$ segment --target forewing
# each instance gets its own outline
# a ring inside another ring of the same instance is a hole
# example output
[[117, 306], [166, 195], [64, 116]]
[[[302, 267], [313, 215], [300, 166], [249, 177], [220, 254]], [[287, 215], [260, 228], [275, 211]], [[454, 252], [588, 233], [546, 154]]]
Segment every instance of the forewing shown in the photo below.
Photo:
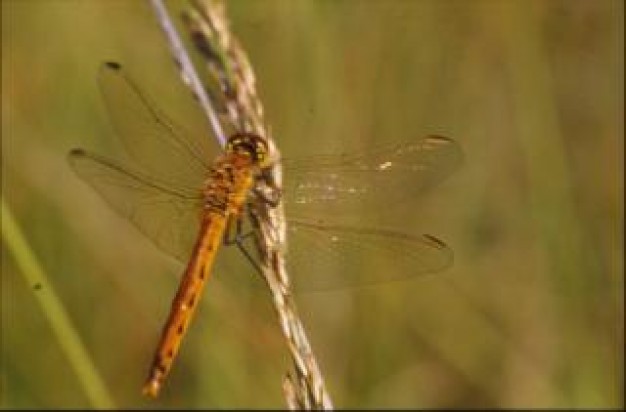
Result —
[[81, 149], [73, 149], [68, 156], [68, 161], [78, 176], [96, 190], [107, 203], [119, 214], [128, 219], [160, 249], [182, 261], [189, 258], [199, 225], [201, 200], [201, 192], [171, 187], [166, 183], [148, 177], [138, 170], [132, 170], [106, 158], [93, 154]]
[[109, 62], [101, 66], [98, 79], [100, 88], [105, 100], [106, 106], [117, 134], [131, 160], [134, 167], [159, 180], [177, 187], [200, 188], [212, 158], [209, 153], [209, 137], [192, 138], [183, 128], [177, 125], [162, 112], [146, 94], [142, 91], [119, 63]]
[[360, 153], [318, 156], [293, 161], [286, 159], [283, 163], [285, 170], [284, 194], [288, 213], [309, 216], [322, 213], [322, 216], [361, 213], [364, 209], [379, 210], [387, 208], [394, 203], [413, 199], [434, 186], [452, 173], [462, 162], [462, 153], [457, 143], [451, 139], [439, 136], [428, 136], [391, 147], [382, 148]]

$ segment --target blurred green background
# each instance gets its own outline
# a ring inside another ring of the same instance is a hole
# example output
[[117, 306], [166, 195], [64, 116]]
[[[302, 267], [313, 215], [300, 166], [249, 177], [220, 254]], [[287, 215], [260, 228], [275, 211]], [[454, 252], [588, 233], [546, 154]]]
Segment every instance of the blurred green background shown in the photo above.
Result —
[[[624, 13], [622, 1], [310, 1], [230, 2], [231, 25], [250, 56], [274, 136], [286, 157], [364, 148], [433, 133], [454, 137], [464, 149], [465, 165], [435, 190], [389, 216], [387, 223], [415, 233], [434, 233], [455, 250], [455, 265], [445, 272], [404, 282], [299, 296], [297, 302], [334, 401], [337, 407], [623, 407], [624, 316], [623, 271], [623, 139]], [[204, 122], [181, 83], [147, 1], [2, 1], [2, 194], [48, 278], [39, 287], [24, 279], [3, 238], [2, 261], [2, 343], [0, 400], [3, 408], [168, 407], [283, 407], [281, 381], [290, 363], [268, 296], [217, 280], [208, 285], [201, 307], [160, 399], [143, 399], [140, 389], [182, 267], [159, 251], [72, 173], [64, 159], [69, 148], [80, 146], [115, 155], [115, 137], [96, 84], [98, 64], [111, 59], [123, 62], [163, 109], [195, 132], [207, 134]], [[106, 392], [89, 397], [83, 375], [78, 375], [40, 305], [57, 293], [88, 355]], [[229, 277], [229, 271], [255, 276], [242, 262], [225, 256], [218, 277]], [[373, 257], [358, 270], [379, 264]]]

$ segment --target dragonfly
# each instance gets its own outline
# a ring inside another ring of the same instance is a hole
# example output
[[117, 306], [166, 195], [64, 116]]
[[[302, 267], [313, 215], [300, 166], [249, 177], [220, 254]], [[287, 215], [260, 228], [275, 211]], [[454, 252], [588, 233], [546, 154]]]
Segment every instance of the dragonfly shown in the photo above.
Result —
[[[98, 193], [119, 214], [128, 219], [159, 248], [187, 265], [175, 295], [143, 388], [144, 394], [154, 397], [158, 395], [172, 367], [212, 269], [216, 255], [234, 222], [242, 221], [249, 199], [255, 195], [254, 186], [264, 170], [274, 162], [266, 141], [253, 133], [237, 132], [231, 135], [222, 153], [215, 157], [206, 138], [190, 135], [161, 111], [118, 62], [106, 62], [99, 70], [98, 81], [107, 109], [123, 147], [123, 160], [114, 160], [81, 148], [70, 150], [68, 160], [75, 173]], [[459, 146], [454, 140], [440, 136], [427, 136], [398, 144], [359, 152], [310, 156], [300, 159], [281, 159], [286, 181], [280, 195], [287, 209], [288, 234], [292, 250], [301, 250], [305, 263], [323, 262], [325, 255], [339, 259], [352, 253], [373, 254], [389, 261], [395, 269], [356, 276], [313, 276], [294, 280], [295, 290], [316, 290], [369, 283], [441, 271], [452, 264], [452, 251], [443, 241], [430, 234], [414, 235], [391, 230], [358, 226], [341, 222], [341, 216], [351, 216], [365, 205], [376, 207], [420, 195], [452, 173], [461, 162], [462, 154]], [[320, 211], [339, 220], [331, 221], [319, 216]]]

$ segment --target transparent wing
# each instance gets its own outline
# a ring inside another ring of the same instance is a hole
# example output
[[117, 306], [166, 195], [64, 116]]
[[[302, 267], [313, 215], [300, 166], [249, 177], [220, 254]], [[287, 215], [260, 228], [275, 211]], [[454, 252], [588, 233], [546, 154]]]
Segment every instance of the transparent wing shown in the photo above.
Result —
[[[162, 250], [184, 261], [188, 258], [197, 234], [202, 200], [201, 190], [211, 158], [207, 145], [208, 139], [192, 139], [155, 107], [117, 63], [106, 63], [100, 70], [99, 81], [108, 109], [132, 166], [128, 167], [81, 149], [70, 151], [69, 162], [78, 175], [91, 186], [121, 215], [127, 218]], [[348, 213], [358, 215], [364, 206], [380, 210], [394, 202], [410, 199], [433, 186], [448, 175], [461, 163], [461, 150], [455, 142], [444, 137], [429, 136], [395, 146], [353, 154], [316, 156], [294, 161], [284, 160], [286, 180], [284, 190], [288, 214], [328, 217]], [[444, 243], [429, 235], [413, 236], [390, 231], [348, 227], [290, 219], [290, 262], [294, 264], [294, 284], [302, 290], [318, 290], [397, 279], [442, 270], [452, 262], [452, 252]], [[378, 263], [367, 264], [367, 270], [357, 270], [364, 258]]]
[[441, 271], [450, 266], [453, 260], [453, 252], [444, 242], [430, 235], [413, 235], [389, 230], [361, 228], [314, 223], [302, 220], [289, 220], [289, 247], [287, 259], [295, 291], [319, 291], [398, 280]]
[[68, 156], [68, 161], [79, 177], [95, 189], [110, 206], [119, 214], [128, 219], [160, 249], [184, 262], [189, 258], [199, 225], [202, 200], [200, 191], [187, 190], [169, 185], [154, 178], [149, 178], [140, 171], [130, 169], [112, 161], [81, 149], [73, 149]]
[[101, 66], [98, 78], [100, 88], [105, 100], [106, 106], [118, 136], [131, 160], [134, 167], [159, 180], [177, 187], [185, 187], [191, 189], [200, 188], [213, 157], [209, 155], [209, 138], [200, 139], [191, 137], [163, 113], [136, 84], [119, 63], [109, 62]]
[[[319, 221], [313, 222], [301, 218], [289, 220], [289, 251], [287, 261], [291, 269], [295, 292], [317, 291], [392, 281], [440, 271], [452, 264], [453, 256], [451, 249], [440, 240], [430, 235], [411, 235], [395, 231], [334, 225]], [[95, 189], [116, 212], [128, 219], [160, 249], [184, 262], [189, 258], [198, 229], [202, 202], [201, 192], [176, 188], [105, 158], [81, 149], [74, 149], [69, 153], [68, 161], [79, 177]]]
[[322, 213], [322, 216], [361, 213], [364, 208], [374, 210], [385, 210], [393, 203], [415, 198], [447, 177], [461, 164], [463, 155], [460, 148], [454, 140], [439, 136], [428, 136], [396, 145], [358, 153], [320, 156], [283, 161], [285, 180], [284, 189], [287, 211], [310, 216]]

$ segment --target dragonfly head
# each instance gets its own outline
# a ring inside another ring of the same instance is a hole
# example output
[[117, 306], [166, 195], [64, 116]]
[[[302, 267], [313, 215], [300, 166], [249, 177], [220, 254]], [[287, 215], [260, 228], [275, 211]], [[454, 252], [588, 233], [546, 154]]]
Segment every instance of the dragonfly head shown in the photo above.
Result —
[[239, 153], [249, 155], [257, 166], [262, 168], [268, 166], [270, 159], [269, 150], [267, 141], [258, 135], [251, 133], [236, 133], [228, 138], [226, 148], [226, 152], [231, 153]]

